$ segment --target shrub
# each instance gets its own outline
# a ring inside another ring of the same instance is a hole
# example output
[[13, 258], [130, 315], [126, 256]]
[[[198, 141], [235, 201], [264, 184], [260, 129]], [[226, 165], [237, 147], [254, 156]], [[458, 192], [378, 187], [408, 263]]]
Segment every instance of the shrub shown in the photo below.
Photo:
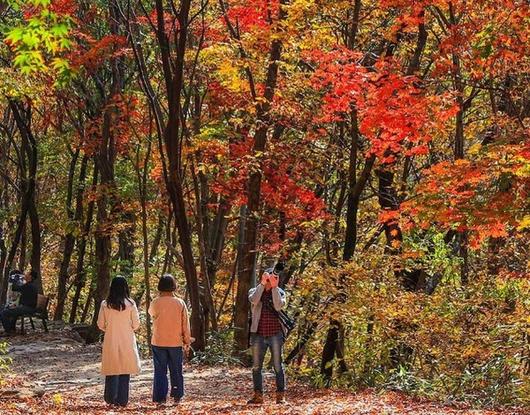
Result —
[[240, 360], [232, 356], [233, 340], [233, 329], [226, 329], [215, 332], [208, 333], [207, 345], [204, 351], [196, 351], [191, 361], [192, 363], [210, 365], [228, 365], [241, 364]]
[[[323, 383], [319, 373], [322, 350], [330, 318], [340, 320], [344, 327], [345, 355], [348, 372], [334, 378], [335, 384], [355, 388], [366, 386], [397, 389], [420, 396], [443, 400], [462, 401], [482, 406], [517, 405], [530, 405], [529, 385], [530, 329], [529, 313], [530, 303], [530, 284], [527, 280], [504, 279], [476, 271], [467, 285], [463, 286], [455, 273], [458, 268], [451, 258], [439, 258], [439, 266], [446, 265], [440, 280], [431, 294], [424, 291], [410, 292], [403, 290], [396, 278], [395, 266], [387, 260], [378, 259], [377, 255], [365, 255], [356, 262], [324, 269], [309, 269], [292, 292], [290, 307], [300, 310], [298, 330], [303, 330], [313, 322], [317, 324], [316, 334], [305, 348], [305, 361], [293, 371], [300, 376], [311, 377], [316, 384]], [[303, 335], [299, 332], [293, 335], [286, 348], [288, 353]], [[338, 368], [336, 360], [333, 365]]]
[[12, 362], [11, 358], [7, 356], [8, 344], [5, 342], [0, 342], [0, 385], [2, 385], [4, 381], [4, 377], [3, 375], [9, 370], [11, 362]]

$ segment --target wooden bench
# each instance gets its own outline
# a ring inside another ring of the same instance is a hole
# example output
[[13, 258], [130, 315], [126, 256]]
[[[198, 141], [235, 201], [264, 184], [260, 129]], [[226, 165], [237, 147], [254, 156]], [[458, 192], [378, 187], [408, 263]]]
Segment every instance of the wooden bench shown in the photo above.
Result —
[[33, 317], [41, 319], [45, 332], [48, 332], [47, 319], [48, 321], [48, 312], [49, 296], [38, 294], [37, 299], [37, 305], [35, 311], [31, 313], [27, 313], [18, 317], [21, 319], [21, 330], [22, 334], [25, 334], [25, 319], [28, 318], [33, 329], [35, 332], [35, 327]]

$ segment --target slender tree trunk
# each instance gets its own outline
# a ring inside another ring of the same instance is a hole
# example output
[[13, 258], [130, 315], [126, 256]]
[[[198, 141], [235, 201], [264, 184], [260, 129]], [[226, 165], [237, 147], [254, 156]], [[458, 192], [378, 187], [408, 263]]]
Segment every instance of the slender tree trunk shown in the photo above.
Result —
[[[80, 296], [86, 282], [87, 275], [84, 264], [86, 248], [93, 219], [95, 207], [95, 201], [91, 200], [88, 205], [87, 210], [86, 217], [80, 238], [78, 239], [77, 248], [77, 261], [76, 268], [75, 291], [72, 300], [72, 305], [69, 322], [74, 323], [76, 319]], [[92, 183], [92, 187], [95, 188], [98, 182], [98, 176], [97, 163], [94, 163], [94, 169]], [[82, 198], [85, 191], [80, 189], [80, 197]]]
[[[86, 301], [83, 307], [81, 318], [81, 323], [85, 323], [87, 319], [89, 310], [90, 310], [90, 306], [94, 298], [95, 288], [95, 284], [91, 283], [89, 291], [87, 295]], [[95, 308], [96, 310], [97, 306], [95, 303]], [[92, 341], [94, 340], [89, 339]]]
[[[7, 285], [7, 276], [13, 264], [19, 244], [21, 240], [23, 232], [25, 232], [25, 228], [28, 210], [28, 200], [30, 188], [28, 186], [28, 181], [26, 178], [26, 163], [22, 155], [17, 151], [19, 158], [19, 163], [21, 182], [21, 195], [19, 215], [16, 221], [16, 225], [9, 250], [6, 249], [5, 258], [3, 261], [2, 274], [0, 303], [4, 304], [6, 299]], [[10, 102], [13, 113], [17, 110], [15, 102]], [[20, 124], [19, 115], [16, 118], [18, 126]]]
[[25, 228], [25, 224], [27, 216], [28, 209], [27, 198], [27, 191], [28, 190], [24, 189], [24, 197], [21, 202], [21, 206], [16, 228], [12, 242], [6, 258], [4, 262], [3, 275], [1, 297], [1, 303], [5, 303], [6, 298], [7, 286], [7, 277], [13, 263], [22, 234]]
[[[465, 106], [464, 99], [465, 87], [462, 80], [461, 63], [457, 52], [453, 52], [452, 56], [453, 70], [453, 87], [457, 94], [456, 99], [458, 106], [458, 111], [455, 118], [454, 154], [454, 160], [464, 159], [464, 118]], [[467, 284], [469, 275], [468, 264], [468, 239], [466, 231], [457, 231], [456, 239], [458, 246], [458, 253], [462, 259], [462, 262], [460, 271], [462, 284]], [[452, 2], [449, 2], [449, 22], [453, 25], [457, 25], [457, 18], [455, 14]]]
[[[210, 322], [214, 332], [218, 331], [215, 304], [213, 297], [213, 285], [208, 264], [211, 252], [209, 235], [211, 226], [209, 216], [209, 210], [208, 205], [210, 201], [209, 187], [206, 175], [201, 171], [196, 169], [197, 162], [202, 157], [199, 152], [196, 156], [197, 160], [193, 160], [190, 168], [192, 176], [196, 205], [196, 224], [199, 246], [199, 257], [202, 283], [202, 296], [205, 330], [208, 331], [208, 326]], [[192, 121], [193, 129], [193, 133], [196, 135], [200, 133], [200, 121], [202, 104], [200, 94], [196, 90], [193, 95], [193, 117]]]
[[120, 274], [127, 278], [131, 278], [133, 274], [135, 261], [134, 250], [135, 250], [134, 243], [136, 223], [136, 215], [132, 212], [128, 211], [121, 215], [122, 221], [127, 223], [126, 228], [120, 231], [118, 237], [118, 253]]
[[[113, 124], [115, 117], [115, 110], [111, 104], [116, 96], [123, 90], [123, 66], [120, 62], [121, 58], [116, 57], [111, 60], [111, 73], [112, 77], [110, 91], [106, 99], [103, 111], [103, 121], [101, 139], [97, 149], [96, 160], [100, 177], [99, 189], [97, 203], [97, 223], [95, 235], [95, 254], [97, 279], [94, 294], [94, 312], [90, 331], [87, 336], [87, 342], [95, 341], [99, 336], [97, 325], [100, 304], [107, 295], [110, 282], [111, 258], [111, 235], [113, 227], [112, 219], [109, 213], [116, 204], [116, 189], [114, 179], [114, 167], [116, 155], [116, 145], [113, 130]], [[120, 35], [118, 25], [118, 6], [114, 0], [109, 3], [109, 19], [110, 33]]]
[[203, 295], [205, 326], [207, 326], [208, 320], [211, 322], [213, 331], [217, 331], [217, 323], [215, 305], [213, 298], [212, 286], [210, 282], [210, 277], [208, 273], [207, 259], [208, 245], [208, 238], [209, 220], [204, 217], [208, 215], [206, 207], [208, 201], [204, 202], [207, 197], [207, 191], [203, 189], [207, 186], [206, 178], [201, 179], [201, 186], [194, 170], [194, 164], [191, 168], [195, 193], [197, 217], [196, 223], [199, 242], [199, 246], [200, 266], [203, 283]]
[[29, 211], [29, 215], [31, 227], [31, 238], [32, 242], [31, 247], [31, 257], [30, 259], [31, 269], [36, 272], [39, 276], [36, 284], [40, 293], [42, 293], [42, 283], [41, 260], [42, 246], [41, 237], [40, 222], [35, 199], [33, 197], [32, 199]]
[[[348, 173], [348, 190], [346, 220], [347, 225], [345, 235], [345, 241], [343, 253], [343, 261], [350, 261], [353, 257], [356, 248], [357, 240], [357, 215], [361, 196], [366, 186], [376, 159], [373, 155], [366, 159], [363, 169], [358, 179], [356, 174], [359, 133], [358, 133], [356, 112], [352, 112], [352, 128], [351, 133], [352, 141], [350, 147], [350, 151]], [[321, 372], [329, 385], [333, 374], [333, 369], [332, 360], [337, 356], [341, 372], [348, 371], [343, 358], [344, 354], [344, 329], [340, 321], [332, 318], [322, 355]], [[340, 289], [344, 285], [339, 281]], [[339, 297], [336, 301], [340, 301]]]
[[[176, 52], [174, 59], [171, 52], [172, 47], [165, 29], [167, 13], [162, 0], [156, 0], [155, 5], [157, 20], [156, 34], [161, 54], [162, 67], [168, 100], [168, 115], [163, 134], [164, 147], [163, 149], [164, 166], [166, 186], [172, 206], [176, 226], [178, 230], [178, 239], [182, 254], [184, 272], [187, 284], [187, 290], [191, 304], [191, 318], [192, 334], [195, 339], [194, 350], [203, 350], [206, 342], [202, 309], [200, 300], [198, 279], [192, 247], [191, 229], [188, 221], [182, 181], [183, 175], [181, 160], [181, 147], [183, 120], [184, 115], [181, 111], [181, 97], [184, 81], [184, 66], [191, 0], [183, 0], [180, 4], [180, 9], [176, 16], [180, 29], [174, 45]], [[148, 85], [145, 90], [149, 90]]]
[[17, 258], [18, 266], [17, 264], [18, 269], [22, 271], [26, 269], [27, 259], [27, 247], [28, 243], [27, 236], [27, 219], [26, 221], [23, 225], [22, 233], [20, 238], [20, 242], [18, 250], [18, 260]]
[[[30, 263], [33, 270], [40, 274], [41, 241], [40, 226], [36, 203], [36, 188], [38, 157], [37, 143], [31, 129], [31, 112], [29, 108], [25, 108], [20, 104], [10, 100], [10, 107], [15, 119], [21, 138], [21, 155], [23, 164], [22, 169], [24, 177], [22, 180], [23, 195], [21, 203], [21, 213], [11, 249], [6, 262], [7, 268], [11, 267], [28, 215], [29, 216], [31, 228], [31, 241], [32, 243]], [[39, 292], [42, 292], [42, 278], [38, 278], [36, 282]], [[2, 299], [4, 299], [7, 286], [4, 281], [2, 292]]]
[[[369, 178], [375, 159], [374, 155], [367, 159], [359, 181], [357, 179], [357, 167], [359, 143], [360, 139], [358, 124], [357, 110], [354, 106], [351, 111], [350, 124], [350, 133], [351, 141], [349, 147], [347, 201], [346, 224], [345, 238], [343, 256], [343, 261], [350, 261], [354, 254], [357, 242], [357, 217], [361, 195]], [[341, 372], [348, 371], [344, 358], [344, 329], [342, 323], [336, 319], [331, 319], [322, 354], [321, 365], [321, 372], [327, 384], [331, 384], [333, 373], [333, 358], [338, 357]], [[351, 29], [346, 36], [346, 45], [350, 50], [355, 47], [359, 25], [359, 18], [362, 5], [361, 0], [355, 0], [354, 4]], [[336, 213], [340, 216], [342, 212], [342, 206]], [[343, 288], [339, 281], [339, 289]]]
[[144, 271], [144, 280], [145, 294], [146, 302], [145, 300], [146, 322], [146, 329], [147, 341], [149, 345], [151, 341], [151, 321], [150, 316], [148, 312], [150, 306], [151, 300], [150, 268], [149, 256], [148, 249], [148, 235], [147, 222], [148, 216], [144, 198], [142, 198], [142, 229], [143, 249]]
[[[152, 272], [151, 267], [157, 255], [158, 255], [160, 243], [162, 238], [162, 234], [165, 228], [164, 216], [160, 213], [155, 235], [151, 243], [151, 247], [148, 251], [148, 263], [150, 270], [149, 274]], [[136, 295], [134, 299], [137, 304], [140, 304], [145, 293], [146, 293], [145, 268], [144, 266], [144, 283], [141, 288], [141, 289]], [[165, 272], [163, 270], [162, 274]]]
[[[235, 335], [235, 353], [239, 354], [248, 347], [248, 317], [249, 309], [248, 292], [255, 278], [255, 270], [257, 242], [261, 204], [261, 193], [262, 171], [261, 166], [250, 173], [247, 183], [247, 211], [245, 225], [245, 236], [241, 251], [240, 262], [241, 266], [238, 281], [234, 323], [236, 328]], [[271, 123], [269, 111], [276, 92], [278, 73], [278, 63], [281, 59], [282, 45], [281, 39], [274, 37], [270, 47], [270, 55], [265, 84], [264, 99], [257, 104], [256, 129], [254, 136], [254, 143], [252, 152], [255, 156], [264, 152], [266, 148], [267, 138]], [[285, 0], [280, 0], [279, 23], [286, 18]]]
[[111, 222], [108, 212], [111, 196], [110, 192], [113, 191], [113, 182], [112, 163], [106, 158], [105, 154], [99, 154], [97, 158], [98, 168], [101, 172], [101, 177], [100, 188], [98, 198], [96, 203], [97, 207], [97, 213], [96, 218], [97, 222], [95, 234], [95, 250], [96, 272], [97, 278], [96, 283], [96, 287], [93, 293], [94, 299], [94, 314], [92, 322], [92, 328], [89, 336], [88, 341], [95, 341], [98, 337], [97, 318], [99, 311], [99, 305], [105, 299], [110, 283], [111, 251]]
[[218, 322], [219, 320], [222, 315], [224, 308], [226, 302], [231, 291], [232, 291], [233, 285], [234, 284], [237, 273], [238, 260], [237, 253], [236, 254], [236, 258], [234, 262], [232, 271], [228, 286], [226, 290], [220, 305], [219, 305], [217, 313], [217, 318]]
[[[7, 257], [7, 249], [5, 241], [5, 232], [3, 227], [0, 227], [0, 271], [4, 269], [5, 264]], [[3, 271], [0, 275], [3, 277]]]
[[208, 276], [209, 274], [211, 286], [214, 286], [216, 282], [216, 275], [219, 263], [221, 259], [224, 247], [225, 235], [228, 223], [226, 216], [229, 214], [230, 206], [224, 197], [220, 197], [218, 209], [214, 220], [211, 226], [209, 238], [209, 250], [207, 260]]
[[[57, 304], [54, 316], [54, 320], [62, 320], [63, 317], [67, 291], [66, 287], [69, 279], [69, 271], [71, 258], [75, 247], [75, 236], [73, 227], [77, 225], [75, 216], [82, 212], [82, 206], [78, 205], [79, 198], [76, 197], [76, 206], [75, 213], [72, 204], [74, 193], [74, 184], [75, 172], [80, 149], [77, 149], [73, 154], [69, 170], [67, 189], [66, 208], [68, 220], [66, 234], [64, 238], [63, 258], [61, 264], [59, 272], [57, 294]], [[82, 185], [86, 171], [87, 157], [82, 160], [79, 177], [78, 192]]]
[[[137, 178], [141, 207], [141, 223], [142, 227], [143, 253], [144, 283], [146, 320], [146, 327], [147, 343], [151, 345], [151, 319], [148, 311], [151, 303], [150, 265], [150, 260], [148, 234], [148, 229], [147, 194], [148, 190], [147, 186], [148, 180], [148, 162], [151, 156], [152, 142], [152, 135], [150, 130], [145, 158], [143, 159], [142, 168], [138, 167], [137, 170]], [[140, 166], [139, 152], [137, 153], [136, 165]], [[141, 297], [136, 301], [140, 303]], [[150, 127], [152, 126], [152, 122], [150, 122]]]
[[[455, 160], [462, 159], [464, 158], [464, 100], [463, 96], [464, 92], [464, 88], [461, 80], [460, 61], [457, 55], [453, 55], [453, 63], [455, 66], [455, 71], [454, 80], [455, 88], [458, 92], [457, 101], [459, 108], [455, 120], [454, 154]], [[458, 246], [458, 253], [462, 259], [462, 262], [460, 271], [462, 284], [467, 284], [469, 272], [468, 267], [468, 252], [467, 231], [457, 231], [456, 239]]]

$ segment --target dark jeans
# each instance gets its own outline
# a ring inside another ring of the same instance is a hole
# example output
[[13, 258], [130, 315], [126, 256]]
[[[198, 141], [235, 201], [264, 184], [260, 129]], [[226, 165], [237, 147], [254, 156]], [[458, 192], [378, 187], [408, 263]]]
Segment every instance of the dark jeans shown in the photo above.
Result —
[[276, 386], [278, 392], [285, 392], [285, 378], [282, 360], [283, 335], [281, 332], [274, 336], [265, 337], [254, 333], [251, 334], [251, 344], [253, 360], [253, 367], [252, 371], [254, 391], [257, 392], [263, 392], [263, 386], [262, 371], [264, 359], [267, 349], [270, 348], [274, 370], [276, 375]]
[[16, 321], [19, 316], [29, 313], [33, 313], [36, 309], [34, 308], [23, 305], [19, 305], [14, 308], [6, 308], [1, 312], [0, 317], [4, 329], [7, 333], [14, 332], [16, 328]]
[[171, 388], [170, 396], [177, 399], [181, 399], [184, 395], [183, 362], [183, 351], [182, 347], [166, 347], [152, 346], [154, 367], [153, 402], [165, 402], [168, 394], [168, 383], [167, 372], [169, 367]]
[[111, 404], [122, 406], [126, 406], [128, 402], [129, 396], [129, 387], [130, 375], [114, 375], [105, 377], [105, 383], [104, 398], [106, 403]]

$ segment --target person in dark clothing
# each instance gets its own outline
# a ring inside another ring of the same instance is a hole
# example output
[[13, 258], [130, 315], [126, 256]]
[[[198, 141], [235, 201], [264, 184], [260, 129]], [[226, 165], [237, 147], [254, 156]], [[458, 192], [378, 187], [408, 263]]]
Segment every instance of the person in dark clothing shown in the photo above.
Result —
[[37, 271], [33, 271], [26, 272], [25, 277], [26, 284], [20, 285], [14, 285], [12, 289], [21, 293], [19, 303], [16, 307], [10, 308], [5, 308], [0, 315], [0, 319], [4, 328], [5, 332], [11, 334], [16, 332], [16, 322], [17, 318], [22, 315], [35, 312], [37, 304], [38, 289], [35, 282], [38, 277]]

